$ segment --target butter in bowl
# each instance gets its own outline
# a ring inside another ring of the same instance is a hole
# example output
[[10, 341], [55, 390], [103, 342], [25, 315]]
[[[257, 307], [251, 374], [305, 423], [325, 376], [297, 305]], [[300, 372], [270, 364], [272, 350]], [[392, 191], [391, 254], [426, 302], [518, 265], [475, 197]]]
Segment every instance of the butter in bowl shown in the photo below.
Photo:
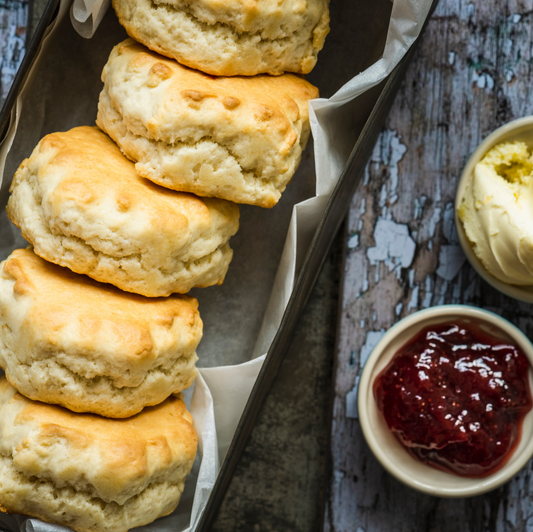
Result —
[[456, 227], [462, 247], [470, 263], [483, 278], [501, 292], [520, 300], [533, 302], [533, 118], [527, 117], [509, 123], [492, 133], [476, 150], [465, 167], [458, 186], [456, 198]]

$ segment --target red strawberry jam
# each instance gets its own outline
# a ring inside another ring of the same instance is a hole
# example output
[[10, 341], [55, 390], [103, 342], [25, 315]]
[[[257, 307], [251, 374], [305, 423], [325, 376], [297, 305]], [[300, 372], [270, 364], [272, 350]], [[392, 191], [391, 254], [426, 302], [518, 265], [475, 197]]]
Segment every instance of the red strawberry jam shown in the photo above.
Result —
[[399, 350], [374, 382], [374, 394], [380, 410], [392, 432], [414, 457], [438, 469], [467, 477], [486, 477], [501, 468], [513, 453], [520, 439], [522, 420], [533, 405], [529, 383], [529, 361], [520, 348], [507, 339], [490, 334], [475, 322], [458, 320], [452, 322], [427, 327]]

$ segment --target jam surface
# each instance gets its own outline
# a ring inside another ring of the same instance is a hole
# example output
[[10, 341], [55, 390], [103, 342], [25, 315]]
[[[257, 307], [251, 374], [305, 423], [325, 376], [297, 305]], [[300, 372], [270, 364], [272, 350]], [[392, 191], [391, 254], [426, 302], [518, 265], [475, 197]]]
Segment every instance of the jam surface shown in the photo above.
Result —
[[438, 324], [424, 329], [396, 353], [387, 367], [379, 374], [374, 383], [374, 394], [381, 412], [390, 429], [413, 456], [433, 467], [462, 476], [483, 477], [493, 473], [505, 464], [519, 442], [522, 422], [532, 403], [529, 381], [529, 361], [519, 347], [482, 329], [476, 322], [456, 320], [452, 323]]

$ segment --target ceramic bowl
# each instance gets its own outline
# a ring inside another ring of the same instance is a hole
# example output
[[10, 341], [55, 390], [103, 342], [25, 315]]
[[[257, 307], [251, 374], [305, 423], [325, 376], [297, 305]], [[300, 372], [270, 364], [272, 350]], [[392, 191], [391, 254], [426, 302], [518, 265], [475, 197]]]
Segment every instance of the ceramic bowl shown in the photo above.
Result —
[[476, 321], [487, 331], [506, 339], [510, 339], [521, 348], [530, 361], [530, 387], [533, 392], [533, 346], [526, 336], [516, 327], [496, 314], [473, 307], [458, 305], [446, 305], [419, 311], [400, 321], [389, 330], [378, 343], [367, 360], [360, 381], [358, 395], [358, 403], [359, 417], [364, 435], [375, 456], [388, 471], [403, 483], [415, 489], [428, 494], [444, 497], [468, 497], [480, 494], [494, 489], [507, 481], [526, 464], [533, 454], [533, 408], [526, 416], [523, 422], [520, 441], [514, 452], [502, 468], [485, 478], [467, 478], [444, 472], [424, 464], [410, 455], [388, 427], [378, 408], [373, 392], [373, 381], [387, 365], [398, 350], [420, 332], [423, 328], [440, 323], [448, 322], [458, 318]]
[[509, 296], [522, 301], [533, 303], [533, 286], [521, 286], [508, 284], [501, 281], [488, 272], [475, 254], [465, 232], [462, 224], [458, 216], [458, 209], [464, 195], [467, 185], [472, 178], [475, 166], [491, 148], [498, 144], [505, 142], [524, 141], [529, 147], [533, 147], [533, 116], [513, 120], [491, 133], [477, 148], [468, 161], [459, 180], [455, 201], [455, 223], [460, 243], [467, 258], [472, 266], [482, 278], [496, 289]]

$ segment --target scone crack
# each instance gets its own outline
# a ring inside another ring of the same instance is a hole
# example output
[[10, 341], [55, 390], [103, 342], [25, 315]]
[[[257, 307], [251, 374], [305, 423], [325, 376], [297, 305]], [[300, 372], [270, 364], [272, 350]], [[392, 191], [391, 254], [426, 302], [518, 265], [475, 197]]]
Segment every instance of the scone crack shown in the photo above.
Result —
[[[171, 492], [176, 491], [183, 492], [184, 484], [183, 480], [175, 482], [160, 478], [148, 483], [140, 492], [134, 494], [121, 503], [99, 497], [92, 486], [85, 482], [85, 489], [75, 488], [71, 485], [67, 484], [59, 487], [52, 479], [39, 476], [28, 476], [14, 465], [15, 453], [11, 455], [7, 453], [0, 455], [0, 484], [4, 492], [2, 503], [11, 512], [23, 512], [23, 507], [18, 505], [19, 500], [10, 502], [5, 499], [10, 494], [5, 491], [8, 483], [16, 482], [19, 487], [24, 486], [29, 489], [29, 493], [35, 493], [35, 491], [46, 491], [49, 498], [68, 509], [66, 501], [70, 501], [73, 507], [78, 505], [75, 503], [83, 502], [83, 506], [89, 505], [93, 511], [98, 510], [98, 514], [108, 517], [114, 516], [116, 521], [116, 513], [131, 510], [135, 511], [138, 506], [143, 504], [143, 499], [151, 492]], [[35, 498], [36, 508], [38, 512], [38, 506], [36, 502], [40, 498]], [[176, 468], [176, 473], [181, 473], [180, 468]], [[31, 501], [26, 500], [21, 502], [27, 504]], [[126, 518], [127, 524], [127, 516], [122, 515], [122, 519]], [[90, 518], [90, 514], [86, 516]]]
[[[262, 171], [255, 168], [251, 171], [247, 171], [240, 158], [230, 147], [211, 136], [206, 136], [199, 142], [181, 140], [171, 144], [150, 137], [141, 135], [129, 128], [121, 113], [113, 104], [104, 87], [101, 98], [105, 98], [106, 106], [100, 108], [98, 123], [118, 144], [123, 154], [135, 163], [135, 168], [140, 175], [162, 186], [175, 190], [194, 193], [199, 195], [220, 197], [249, 204], [251, 198], [256, 198], [258, 204], [269, 207], [275, 204], [288, 184], [287, 172], [298, 162], [302, 150], [301, 145], [302, 139], [293, 149], [284, 172], [275, 170], [273, 162]], [[202, 174], [203, 165], [207, 165], [208, 173], [214, 177], [205, 183]], [[176, 167], [170, 162], [171, 167], [166, 169], [166, 161], [178, 161], [183, 167]], [[201, 156], [205, 151], [211, 155], [208, 160]], [[242, 180], [243, 190], [239, 192], [238, 180]], [[189, 159], [196, 164], [190, 164]]]
[[[56, 233], [51, 231], [52, 235], [60, 239], [60, 245], [63, 251], [60, 255], [68, 254], [72, 246], [70, 241], [74, 240], [93, 254], [94, 259], [99, 263], [106, 259], [110, 259], [119, 262], [118, 268], [126, 273], [129, 271], [127, 262], [132, 261], [144, 271], [149, 273], [154, 269], [143, 260], [143, 254], [141, 251], [127, 255], [117, 256], [107, 254], [92, 247], [88, 242], [77, 236], [68, 234]], [[212, 257], [224, 248], [228, 246], [227, 242], [219, 245], [210, 253], [196, 259], [184, 260], [174, 257], [186, 271], [190, 272], [195, 267], [205, 263], [209, 263]], [[170, 269], [159, 266], [158, 270], [164, 273], [171, 273]], [[66, 263], [61, 265], [68, 267], [76, 272], [75, 266]], [[39, 246], [37, 242], [35, 246], [37, 253], [39, 250]], [[77, 273], [84, 273], [82, 270]], [[91, 272], [87, 274], [91, 277]]]
[[[178, 149], [186, 147], [192, 149], [196, 149], [200, 147], [202, 142], [210, 142], [224, 150], [231, 159], [239, 168], [243, 178], [251, 183], [255, 180], [260, 180], [268, 184], [272, 183], [277, 189], [281, 188], [281, 182], [284, 172], [275, 172], [274, 169], [268, 166], [261, 171], [255, 167], [244, 164], [243, 159], [230, 147], [235, 140], [230, 138], [224, 141], [211, 135], [204, 135], [197, 139], [183, 137], [178, 139], [169, 139], [165, 140], [156, 138], [142, 125], [143, 136], [136, 132], [128, 124], [123, 115], [113, 103], [108, 93], [104, 90], [109, 102], [109, 107], [116, 116], [108, 117], [118, 130], [124, 128], [126, 134], [130, 135], [137, 141], [147, 140], [160, 153], [171, 148]], [[136, 168], [142, 176], [144, 170], [149, 163], [137, 162], [121, 145], [120, 148], [123, 154], [129, 159], [136, 163]], [[212, 164], [215, 172], [220, 170], [221, 163], [212, 159], [208, 162]], [[159, 177], [161, 181], [166, 180], [164, 175], [160, 174]], [[301, 135], [300, 141], [295, 148], [301, 148]], [[296, 129], [291, 125], [295, 134], [297, 134]], [[194, 179], [198, 180], [200, 176], [196, 175]], [[201, 168], [196, 168], [197, 172]]]
[[[151, 138], [146, 138], [152, 145], [158, 148], [164, 148], [168, 147], [178, 149], [185, 147], [194, 149], [201, 146], [203, 142], [216, 145], [227, 152], [227, 154], [236, 165], [240, 168], [240, 172], [244, 180], [251, 183], [255, 180], [260, 180], [269, 183], [270, 179], [264, 175], [266, 172], [260, 173], [256, 168], [246, 168], [242, 163], [238, 156], [231, 150], [227, 144], [220, 141], [211, 136], [204, 136], [196, 142], [192, 140], [182, 140], [167, 144], [168, 143]], [[144, 170], [146, 163], [136, 162], [136, 169], [140, 173]], [[196, 164], [194, 181], [199, 179], [200, 163]], [[216, 162], [212, 164], [214, 172], [222, 170], [221, 165]], [[128, 130], [137, 140], [144, 138]], [[166, 177], [161, 174], [162, 181]]]
[[[83, 390], [88, 391], [103, 384], [115, 394], [121, 394], [128, 395], [137, 391], [148, 381], [153, 377], [161, 374], [174, 380], [180, 375], [182, 369], [190, 363], [191, 359], [195, 357], [196, 353], [194, 351], [192, 354], [180, 357], [176, 360], [169, 361], [169, 367], [165, 367], [163, 364], [150, 369], [146, 373], [140, 384], [133, 386], [124, 385], [122, 386], [117, 386], [114, 379], [107, 375], [96, 375], [93, 377], [87, 377], [74, 371], [67, 365], [56, 360], [46, 360], [48, 365], [57, 367], [67, 373], [74, 380], [83, 385]], [[17, 363], [20, 368], [26, 368], [26, 372], [34, 365], [26, 363], [17, 360]], [[5, 348], [14, 359], [15, 355], [11, 351]], [[2, 369], [9, 371], [9, 365], [3, 364], [7, 367]], [[9, 382], [10, 381], [9, 372], [6, 376]], [[62, 387], [67, 386], [67, 383], [62, 383]]]
[[[299, 33], [298, 29], [284, 37], [270, 38], [262, 35], [260, 30], [255, 32], [245, 31], [240, 31], [232, 25], [227, 23], [218, 21], [214, 23], [210, 23], [200, 19], [191, 12], [190, 8], [186, 5], [179, 7], [174, 6], [165, 2], [157, 2], [154, 0], [150, 0], [151, 5], [154, 10], [164, 9], [168, 12], [181, 13], [187, 17], [192, 22], [200, 26], [206, 31], [216, 30], [218, 28], [224, 28], [230, 31], [234, 35], [234, 39], [237, 44], [241, 40], [250, 40], [255, 41], [257, 45], [261, 42], [278, 43], [289, 42], [293, 36]], [[309, 31], [312, 33], [313, 29]], [[316, 24], [319, 25], [320, 21]]]
[[44, 358], [33, 360], [29, 363], [19, 359], [14, 352], [2, 343], [0, 347], [0, 359], [8, 381], [25, 395], [35, 400], [44, 400], [61, 405], [77, 412], [86, 412], [88, 407], [101, 415], [121, 418], [133, 415], [141, 411], [143, 407], [159, 404], [170, 395], [189, 386], [196, 375], [195, 364], [198, 355], [194, 352], [167, 361], [146, 371], [136, 386], [118, 386], [115, 379], [107, 375], [99, 375], [88, 377], [80, 374], [64, 363], [56, 359]]

